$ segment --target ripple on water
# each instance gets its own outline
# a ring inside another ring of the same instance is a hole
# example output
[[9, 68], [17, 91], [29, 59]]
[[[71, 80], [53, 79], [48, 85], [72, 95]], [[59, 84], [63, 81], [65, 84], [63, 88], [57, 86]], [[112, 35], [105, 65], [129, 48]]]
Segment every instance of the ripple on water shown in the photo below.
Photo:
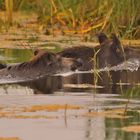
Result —
[[[106, 67], [101, 69], [97, 69], [98, 72], [109, 71], [115, 71], [126, 70], [130, 70], [131, 72], [136, 71], [139, 69], [140, 65], [140, 60], [139, 59], [131, 58], [133, 59], [128, 59], [128, 60], [122, 63], [117, 65], [117, 66], [110, 67]], [[75, 74], [80, 73], [84, 73], [82, 74], [87, 73], [94, 73], [94, 70], [84, 71], [79, 71], [77, 70], [72, 72], [60, 73], [56, 74], [57, 77], [59, 75], [65, 77]]]

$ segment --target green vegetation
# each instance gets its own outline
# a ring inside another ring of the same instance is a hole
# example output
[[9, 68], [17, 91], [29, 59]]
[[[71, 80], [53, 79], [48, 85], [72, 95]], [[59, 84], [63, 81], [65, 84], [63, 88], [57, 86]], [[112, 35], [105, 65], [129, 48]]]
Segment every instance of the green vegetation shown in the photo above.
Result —
[[126, 97], [131, 99], [132, 98], [140, 99], [140, 87], [138, 83], [138, 86], [134, 86], [133, 88], [129, 89], [123, 93], [122, 97]]
[[129, 38], [139, 38], [140, 36], [140, 1], [138, 0], [4, 0], [0, 0], [0, 5], [1, 9], [5, 10], [6, 8], [8, 22], [10, 22], [11, 24], [12, 18], [12, 8], [16, 11], [30, 11], [35, 13], [38, 15], [38, 19], [39, 23], [50, 29], [59, 30], [64, 33], [77, 33], [82, 34], [91, 33], [95, 33], [98, 31], [103, 31], [108, 33], [112, 32], [116, 33], [122, 37]]

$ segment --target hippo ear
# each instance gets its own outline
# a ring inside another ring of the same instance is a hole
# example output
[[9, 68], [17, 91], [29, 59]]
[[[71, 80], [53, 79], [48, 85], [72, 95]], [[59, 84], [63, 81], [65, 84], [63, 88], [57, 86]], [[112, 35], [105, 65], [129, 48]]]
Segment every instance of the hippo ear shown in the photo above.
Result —
[[35, 49], [34, 52], [34, 56], [39, 54], [41, 51], [40, 49]]
[[39, 49], [35, 49], [37, 50], [34, 50], [34, 55], [37, 55], [38, 54], [40, 50]]
[[98, 33], [100, 34], [97, 34], [98, 40], [100, 44], [101, 44], [107, 40], [108, 40], [108, 36], [107, 38], [106, 34], [102, 33]]
[[111, 36], [112, 42], [113, 40], [113, 45], [116, 49], [120, 49], [121, 47], [121, 43], [117, 36], [115, 35], [117, 34], [112, 33]]

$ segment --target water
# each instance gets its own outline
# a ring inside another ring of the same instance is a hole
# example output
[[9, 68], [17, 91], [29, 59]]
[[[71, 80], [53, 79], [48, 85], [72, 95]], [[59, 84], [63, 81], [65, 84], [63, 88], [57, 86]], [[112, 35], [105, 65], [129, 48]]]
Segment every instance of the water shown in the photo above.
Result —
[[[37, 140], [41, 139], [44, 140], [49, 139], [54, 140], [59, 139], [63, 140], [64, 139], [91, 140], [95, 139], [102, 140], [136, 140], [140, 139], [139, 132], [132, 130], [129, 132], [123, 129], [125, 127], [133, 125], [138, 129], [140, 118], [140, 80], [139, 76], [140, 74], [139, 61], [135, 59], [132, 59], [127, 62], [111, 68], [110, 69], [106, 68], [99, 70], [99, 76], [96, 76], [93, 71], [85, 72], [79, 72], [67, 73], [59, 75], [50, 76], [39, 79], [33, 81], [7, 84], [0, 84], [0, 137], [17, 137], [23, 140]], [[32, 50], [28, 49], [21, 50], [19, 49], [2, 49], [0, 52], [0, 58], [1, 62], [10, 63], [8, 64], [22, 62], [30, 59], [33, 55]], [[58, 106], [61, 105], [57, 110], [54, 105]], [[68, 106], [73, 106], [74, 108], [68, 108]], [[54, 49], [53, 51], [59, 51]], [[79, 109], [76, 109], [78, 105]]]

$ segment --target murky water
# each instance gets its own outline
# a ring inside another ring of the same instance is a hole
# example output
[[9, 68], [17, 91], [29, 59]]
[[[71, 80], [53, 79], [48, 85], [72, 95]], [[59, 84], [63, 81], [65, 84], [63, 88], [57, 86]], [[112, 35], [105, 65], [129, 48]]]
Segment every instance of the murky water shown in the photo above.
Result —
[[[123, 128], [132, 125], [139, 127], [140, 117], [140, 76], [139, 78], [140, 73], [139, 62], [137, 64], [137, 60], [131, 60], [136, 62], [134, 67], [130, 60], [127, 66], [130, 67], [126, 70], [123, 63], [122, 64], [109, 70], [107, 68], [100, 71], [98, 76], [93, 72], [77, 72], [66, 74], [50, 76], [37, 80], [11, 84], [0, 84], [0, 136], [5, 137], [10, 137], [15, 136], [23, 140], [37, 140], [41, 139], [44, 140], [48, 139], [53, 140], [59, 139], [64, 140], [68, 139], [87, 140], [91, 140], [95, 139], [102, 140], [136, 140], [140, 139], [139, 131], [133, 130], [129, 132]], [[0, 61], [7, 63], [16, 63], [25, 61], [30, 59], [33, 55], [32, 50], [26, 49], [22, 50], [16, 49], [4, 49], [0, 51]], [[46, 109], [46, 105], [61, 105], [65, 107], [51, 110]], [[25, 106], [29, 108], [35, 106], [37, 107], [34, 111], [27, 109], [28, 111], [24, 110]], [[78, 110], [74, 108], [69, 109], [67, 105], [79, 106]], [[59, 51], [54, 49], [53, 51]]]

